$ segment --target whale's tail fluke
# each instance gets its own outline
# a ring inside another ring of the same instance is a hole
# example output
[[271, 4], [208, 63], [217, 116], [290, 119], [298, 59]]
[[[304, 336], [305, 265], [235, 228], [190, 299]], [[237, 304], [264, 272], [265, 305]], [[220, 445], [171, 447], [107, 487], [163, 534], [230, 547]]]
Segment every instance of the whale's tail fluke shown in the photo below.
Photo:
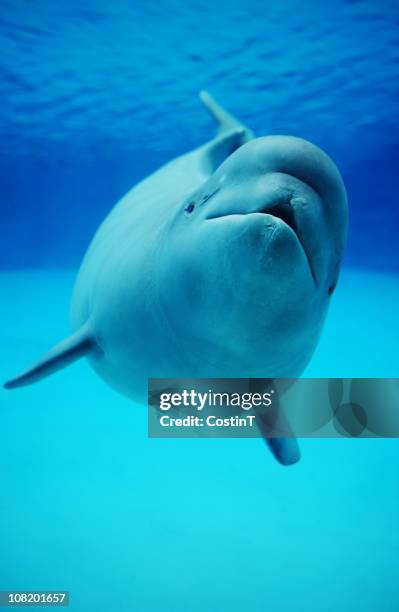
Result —
[[91, 352], [99, 349], [92, 335], [89, 323], [86, 323], [73, 334], [52, 348], [44, 357], [31, 367], [16, 377], [8, 381], [4, 385], [4, 389], [11, 389], [32, 384], [67, 366], [83, 356], [87, 355]]
[[223, 134], [227, 132], [238, 131], [245, 133], [246, 140], [249, 140], [253, 138], [253, 132], [215, 101], [215, 100], [207, 91], [203, 90], [199, 92], [199, 96], [204, 105], [213, 118], [215, 119], [219, 126], [219, 135]]

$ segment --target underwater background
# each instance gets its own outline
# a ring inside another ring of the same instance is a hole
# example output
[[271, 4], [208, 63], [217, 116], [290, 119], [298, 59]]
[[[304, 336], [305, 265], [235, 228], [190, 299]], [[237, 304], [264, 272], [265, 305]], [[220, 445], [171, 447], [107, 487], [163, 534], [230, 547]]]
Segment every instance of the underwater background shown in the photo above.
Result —
[[[0, 10], [0, 379], [6, 380], [68, 333], [68, 308], [74, 277], [90, 238], [113, 204], [136, 182], [164, 163], [211, 138], [216, 129], [198, 99], [197, 91], [205, 89], [259, 135], [286, 133], [307, 138], [329, 153], [340, 169], [348, 192], [350, 219], [348, 246], [341, 277], [318, 349], [304, 375], [398, 377], [399, 326], [398, 163], [399, 3], [392, 1], [239, 0], [212, 2], [208, 0], [84, 1], [2, 0]], [[393, 612], [399, 610], [399, 442], [395, 440], [302, 440], [302, 461], [287, 470], [276, 464], [260, 440], [148, 440], [146, 409], [135, 406], [103, 384], [83, 361], [40, 384], [13, 392], [0, 391], [0, 590], [69, 590], [72, 611], [242, 611]]]

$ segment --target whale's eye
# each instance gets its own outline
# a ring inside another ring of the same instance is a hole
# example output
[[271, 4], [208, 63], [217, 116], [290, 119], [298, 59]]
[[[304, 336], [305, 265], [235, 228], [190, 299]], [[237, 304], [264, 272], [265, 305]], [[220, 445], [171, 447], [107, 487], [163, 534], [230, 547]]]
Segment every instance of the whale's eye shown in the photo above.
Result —
[[192, 213], [195, 207], [195, 204], [192, 202], [190, 202], [186, 207], [184, 210], [188, 213]]

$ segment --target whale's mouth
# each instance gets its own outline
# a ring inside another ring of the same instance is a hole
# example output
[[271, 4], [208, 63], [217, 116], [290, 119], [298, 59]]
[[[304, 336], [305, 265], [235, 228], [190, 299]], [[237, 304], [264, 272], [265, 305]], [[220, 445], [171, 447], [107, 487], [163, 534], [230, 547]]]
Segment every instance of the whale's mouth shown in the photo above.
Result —
[[281, 220], [293, 230], [295, 234], [299, 237], [298, 232], [298, 228], [295, 217], [294, 211], [292, 207], [289, 203], [283, 202], [285, 203], [280, 203], [262, 210], [259, 212], [263, 213], [268, 214]]
[[266, 214], [279, 219], [292, 230], [300, 244], [308, 262], [309, 268], [313, 279], [316, 286], [318, 286], [318, 281], [315, 273], [310, 255], [303, 240], [302, 240], [295, 214], [295, 211], [291, 203], [286, 201], [274, 205], [261, 210], [259, 212]]
[[300, 245], [308, 263], [309, 269], [314, 282], [317, 287], [319, 285], [310, 254], [308, 249], [301, 236], [299, 225], [296, 218], [296, 212], [290, 201], [282, 201], [282, 202], [256, 210], [249, 211], [246, 213], [233, 213], [221, 215], [214, 215], [206, 217], [209, 220], [239, 214], [243, 215], [258, 214], [266, 214], [271, 217], [278, 219], [294, 234]]

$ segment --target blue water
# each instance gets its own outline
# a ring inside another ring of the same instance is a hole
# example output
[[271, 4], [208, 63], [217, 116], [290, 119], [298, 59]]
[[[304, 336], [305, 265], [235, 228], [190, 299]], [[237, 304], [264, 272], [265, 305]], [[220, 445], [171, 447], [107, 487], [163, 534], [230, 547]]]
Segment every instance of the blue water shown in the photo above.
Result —
[[[399, 284], [397, 168], [398, 158], [399, 7], [397, 2], [362, 1], [211, 2], [207, 0], [132, 3], [128, 1], [56, 2], [2, 1], [0, 16], [0, 212], [0, 376], [5, 380], [68, 332], [68, 304], [76, 269], [94, 231], [113, 203], [134, 183], [166, 161], [207, 140], [215, 129], [195, 95], [205, 87], [258, 134], [287, 133], [308, 138], [331, 154], [341, 169], [349, 193], [350, 229], [345, 265], [318, 349], [306, 371], [309, 376], [398, 376]], [[146, 412], [110, 390], [83, 361], [38, 385], [13, 392], [0, 391], [0, 589], [70, 589], [72, 611], [203, 612], [229, 611], [390, 612], [398, 611], [399, 535], [399, 443], [395, 440], [301, 440], [302, 461], [286, 470], [273, 461], [260, 440], [154, 440], [147, 437]]]

